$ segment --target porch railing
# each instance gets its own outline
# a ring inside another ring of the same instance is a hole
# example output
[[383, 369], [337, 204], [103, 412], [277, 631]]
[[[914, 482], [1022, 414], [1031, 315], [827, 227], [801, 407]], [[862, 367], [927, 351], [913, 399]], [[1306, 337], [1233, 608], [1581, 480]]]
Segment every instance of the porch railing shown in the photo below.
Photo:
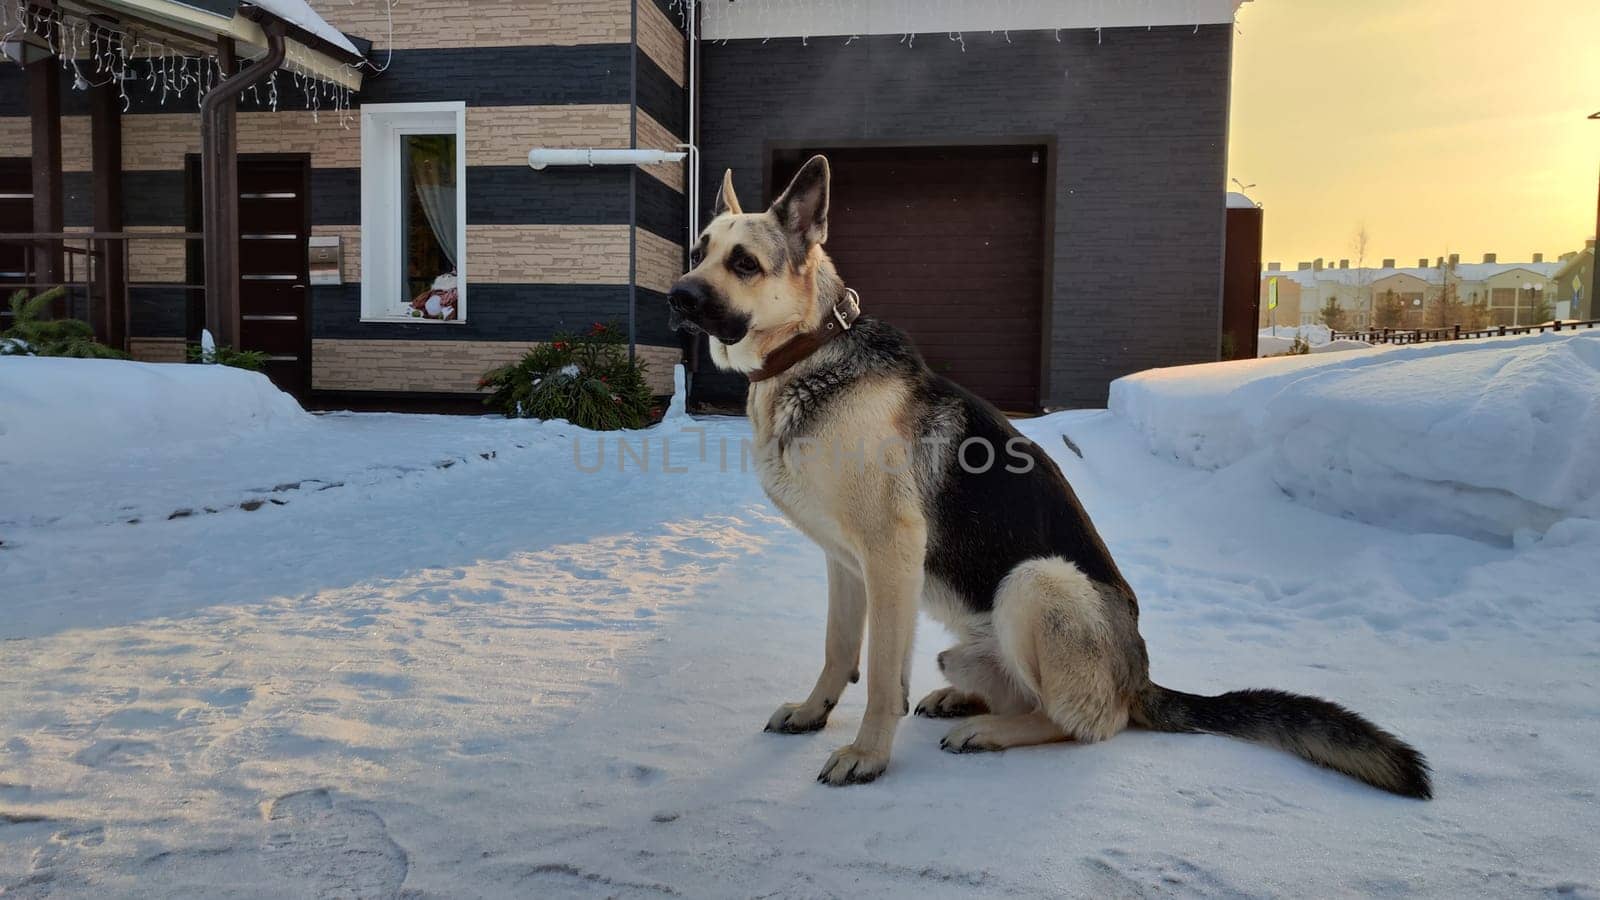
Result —
[[[77, 318], [89, 323], [100, 341], [127, 351], [133, 328], [133, 294], [136, 289], [157, 288], [180, 292], [203, 291], [205, 285], [188, 282], [187, 276], [177, 281], [140, 281], [131, 277], [136, 256], [131, 249], [133, 242], [185, 241], [183, 273], [190, 272], [186, 242], [204, 240], [201, 232], [109, 232], [81, 231], [45, 233], [0, 233], [0, 301], [21, 288], [33, 295], [59, 286], [66, 289], [53, 311], [54, 316]], [[43, 277], [49, 255], [61, 256], [61, 279], [52, 281]], [[8, 304], [0, 302], [0, 330], [10, 327], [12, 315]]]

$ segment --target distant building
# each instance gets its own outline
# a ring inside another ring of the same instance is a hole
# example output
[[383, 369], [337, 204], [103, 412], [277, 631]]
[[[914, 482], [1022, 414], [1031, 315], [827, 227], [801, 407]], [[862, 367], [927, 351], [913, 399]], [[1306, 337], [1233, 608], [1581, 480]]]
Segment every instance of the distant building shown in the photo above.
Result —
[[[1457, 255], [1412, 267], [1348, 267], [1344, 260], [1338, 268], [1325, 266], [1322, 260], [1301, 264], [1293, 271], [1274, 270], [1271, 264], [1262, 276], [1262, 328], [1273, 322], [1265, 306], [1270, 277], [1279, 276], [1279, 304], [1276, 321], [1279, 325], [1320, 323], [1322, 308], [1333, 298], [1345, 312], [1345, 328], [1356, 329], [1374, 327], [1374, 302], [1391, 290], [1404, 301], [1405, 318], [1399, 327], [1422, 327], [1428, 306], [1438, 298], [1447, 282], [1454, 284], [1460, 303], [1467, 305], [1486, 299], [1492, 325], [1532, 324], [1541, 304], [1548, 304], [1550, 312], [1541, 319], [1588, 317], [1595, 309], [1592, 299], [1582, 299], [1577, 279], [1585, 286], [1594, 259], [1592, 249], [1548, 263], [1538, 255], [1535, 262], [1499, 262], [1495, 254], [1486, 254], [1482, 263], [1461, 263]], [[1572, 304], [1576, 291], [1582, 300], [1582, 314]], [[1284, 299], [1293, 296], [1293, 308]]]
[[1594, 319], [1600, 316], [1600, 299], [1592, 295], [1596, 257], [1596, 240], [1590, 240], [1583, 251], [1564, 255], [1560, 261], [1561, 267], [1554, 275], [1557, 315], [1564, 318], [1585, 319]]
[[[1290, 273], [1270, 269], [1262, 276], [1259, 308], [1260, 312], [1260, 327], [1265, 328], [1275, 325], [1293, 327], [1302, 324], [1302, 296], [1303, 290], [1299, 282], [1294, 279], [1287, 277]], [[1269, 309], [1272, 277], [1278, 277], [1278, 305], [1276, 310]]]

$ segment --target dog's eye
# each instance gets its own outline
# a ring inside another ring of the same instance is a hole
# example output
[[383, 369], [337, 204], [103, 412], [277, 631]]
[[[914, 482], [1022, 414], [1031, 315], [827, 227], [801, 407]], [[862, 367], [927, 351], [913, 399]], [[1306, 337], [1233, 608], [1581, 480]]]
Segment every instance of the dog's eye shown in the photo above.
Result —
[[735, 258], [732, 262], [733, 269], [739, 275], [748, 277], [760, 274], [761, 266], [755, 258], [746, 253]]
[[704, 258], [704, 254], [701, 249], [697, 248], [690, 251], [689, 262], [691, 268], [699, 267]]

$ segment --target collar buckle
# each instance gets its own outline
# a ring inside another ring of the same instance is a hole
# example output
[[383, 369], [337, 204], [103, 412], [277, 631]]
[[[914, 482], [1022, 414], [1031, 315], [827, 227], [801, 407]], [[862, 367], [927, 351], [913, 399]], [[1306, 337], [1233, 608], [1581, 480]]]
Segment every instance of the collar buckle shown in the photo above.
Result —
[[[844, 299], [832, 308], [832, 315], [844, 331], [850, 330], [854, 321], [859, 315], [860, 310], [858, 293], [852, 288], [846, 288]], [[841, 307], [847, 307], [848, 315], [841, 311]]]

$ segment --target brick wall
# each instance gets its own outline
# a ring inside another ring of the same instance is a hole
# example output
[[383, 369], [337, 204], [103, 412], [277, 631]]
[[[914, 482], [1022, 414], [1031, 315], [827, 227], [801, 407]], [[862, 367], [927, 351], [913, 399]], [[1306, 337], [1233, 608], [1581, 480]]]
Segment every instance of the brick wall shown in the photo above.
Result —
[[186, 361], [187, 344], [180, 338], [134, 338], [130, 340], [129, 353], [136, 360], [146, 362], [171, 363], [182, 363]]
[[[685, 55], [679, 20], [663, 0], [466, 0], [397, 5], [391, 23], [382, 5], [313, 0], [313, 6], [335, 26], [374, 43], [372, 58], [389, 64], [383, 75], [367, 78], [350, 116], [305, 111], [289, 79], [279, 78], [279, 112], [243, 100], [239, 116], [239, 153], [300, 153], [310, 161], [312, 233], [342, 238], [342, 284], [312, 289], [313, 389], [436, 392], [416, 370], [445, 378], [451, 391], [470, 390], [488, 359], [600, 320], [636, 321], [641, 356], [677, 355], [657, 292], [681, 269], [685, 177], [683, 165], [531, 171], [525, 157], [533, 146], [672, 149], [683, 140]], [[464, 100], [466, 107], [468, 322], [455, 325], [360, 322], [360, 104]], [[192, 205], [184, 170], [186, 157], [199, 151], [199, 123], [192, 96], [167, 105], [137, 89], [122, 120], [125, 222], [129, 230], [183, 231]], [[87, 103], [63, 76], [63, 142], [67, 225], [86, 228], [91, 220], [92, 182]], [[140, 354], [170, 354], [185, 330], [185, 292], [160, 286], [135, 289], [130, 306]], [[174, 284], [188, 280], [181, 243], [136, 241], [129, 275], [135, 280]], [[30, 141], [22, 70], [0, 66], [0, 147], [26, 147]], [[477, 343], [484, 349], [460, 352], [459, 346]]]
[[[768, 142], [845, 143], [1025, 143], [1018, 138], [1053, 137], [1056, 142], [1049, 357], [1046, 361], [1047, 405], [1103, 406], [1110, 380], [1138, 369], [1216, 359], [1219, 333], [1231, 26], [1214, 26], [1093, 31], [966, 33], [962, 44], [931, 34], [908, 45], [895, 36], [870, 36], [851, 41], [783, 39], [705, 43], [702, 69], [703, 208], [710, 209], [723, 168], [733, 167], [747, 205], [766, 195], [762, 175]], [[697, 376], [696, 386], [722, 384], [722, 400], [743, 393], [742, 381]]]

